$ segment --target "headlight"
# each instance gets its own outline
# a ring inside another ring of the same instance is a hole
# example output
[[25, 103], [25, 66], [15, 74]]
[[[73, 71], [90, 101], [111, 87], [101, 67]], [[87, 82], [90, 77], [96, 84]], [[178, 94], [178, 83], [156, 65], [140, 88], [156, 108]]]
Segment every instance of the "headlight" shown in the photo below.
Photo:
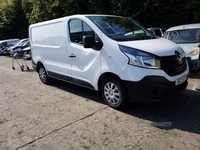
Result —
[[129, 64], [131, 65], [143, 67], [150, 68], [155, 68], [159, 69], [160, 67], [160, 61], [157, 57], [153, 55], [136, 49], [120, 45], [119, 46], [120, 50], [129, 58]]
[[199, 47], [196, 47], [190, 50], [186, 53], [186, 56], [189, 57], [197, 55], [199, 55], [199, 50], [200, 52], [199, 48], [200, 49]]

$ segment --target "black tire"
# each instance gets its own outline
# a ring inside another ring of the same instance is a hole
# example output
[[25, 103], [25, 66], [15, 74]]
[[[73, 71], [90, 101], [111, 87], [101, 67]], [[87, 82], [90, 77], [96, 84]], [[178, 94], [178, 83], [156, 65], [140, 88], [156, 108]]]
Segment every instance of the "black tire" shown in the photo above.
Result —
[[[200, 69], [200, 64], [192, 64], [194, 65], [189, 67], [191, 67], [190, 70], [191, 73], [197, 73]], [[195, 68], [197, 69], [192, 69]], [[193, 68], [193, 66], [194, 66], [194, 67]]]
[[43, 84], [50, 84], [51, 83], [51, 79], [47, 74], [44, 66], [42, 65], [40, 65], [38, 69], [38, 74], [40, 79]]
[[101, 88], [102, 94], [102, 95], [106, 103], [111, 107], [115, 109], [120, 109], [126, 106], [128, 102], [128, 100], [127, 93], [125, 88], [121, 82], [121, 81], [113, 77], [109, 77], [105, 79], [102, 85], [102, 90]]

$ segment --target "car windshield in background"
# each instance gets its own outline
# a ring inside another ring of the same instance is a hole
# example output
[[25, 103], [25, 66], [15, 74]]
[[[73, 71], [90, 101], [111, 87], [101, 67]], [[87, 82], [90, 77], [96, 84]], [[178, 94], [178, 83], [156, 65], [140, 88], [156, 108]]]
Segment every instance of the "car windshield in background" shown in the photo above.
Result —
[[121, 17], [107, 16], [88, 16], [88, 18], [94, 22], [107, 36], [114, 40], [119, 41], [125, 41], [142, 40], [150, 39], [152, 38], [152, 34], [138, 23], [130, 19]]
[[200, 41], [200, 28], [198, 29], [188, 29], [178, 30], [165, 32], [164, 36], [162, 37], [164, 38], [172, 41], [177, 44], [181, 44], [194, 43], [199, 43]]

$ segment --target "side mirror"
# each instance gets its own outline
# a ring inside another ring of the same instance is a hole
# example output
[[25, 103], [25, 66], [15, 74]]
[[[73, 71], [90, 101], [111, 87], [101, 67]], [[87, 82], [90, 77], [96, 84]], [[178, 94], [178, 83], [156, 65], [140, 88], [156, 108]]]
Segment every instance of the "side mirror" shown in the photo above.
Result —
[[85, 35], [87, 36], [83, 36], [83, 47], [86, 48], [93, 48], [95, 45], [95, 41], [94, 37], [90, 35]]

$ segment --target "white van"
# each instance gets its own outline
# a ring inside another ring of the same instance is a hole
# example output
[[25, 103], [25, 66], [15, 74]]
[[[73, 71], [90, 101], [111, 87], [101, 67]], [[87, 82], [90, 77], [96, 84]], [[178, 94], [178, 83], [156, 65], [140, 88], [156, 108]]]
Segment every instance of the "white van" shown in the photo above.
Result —
[[190, 71], [193, 72], [197, 72], [200, 68], [200, 23], [197, 23], [193, 24], [189, 24], [181, 25], [169, 28], [165, 33], [163, 36], [163, 38], [167, 39], [177, 44], [182, 47], [186, 54], [186, 58], [189, 64]]
[[176, 95], [186, 89], [187, 85], [188, 70], [188, 64], [185, 58], [185, 54], [182, 48], [170, 41], [163, 39], [157, 39], [145, 28], [138, 23], [128, 18], [108, 15], [74, 15], [66, 17], [30, 25], [29, 30], [29, 35], [32, 57], [33, 68], [38, 72], [40, 80], [45, 84], [49, 84], [52, 78], [54, 78], [80, 85], [94, 90], [101, 91], [104, 99], [108, 105], [114, 108], [121, 108], [126, 105], [129, 100], [132, 102], [147, 102], [160, 101]]

